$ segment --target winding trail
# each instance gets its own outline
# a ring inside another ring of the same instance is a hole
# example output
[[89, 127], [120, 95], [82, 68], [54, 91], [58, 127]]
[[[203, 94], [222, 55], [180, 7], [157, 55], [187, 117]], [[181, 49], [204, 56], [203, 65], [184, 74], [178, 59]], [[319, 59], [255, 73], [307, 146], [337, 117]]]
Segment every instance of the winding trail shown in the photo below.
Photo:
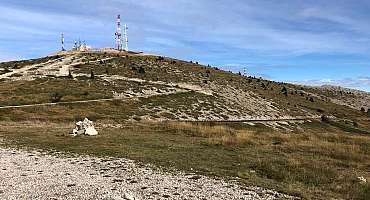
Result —
[[191, 91], [177, 91], [175, 92], [166, 92], [159, 94], [140, 95], [131, 97], [111, 98], [100, 99], [90, 100], [71, 101], [67, 102], [63, 102], [47, 103], [34, 104], [24, 105], [4, 106], [0, 106], [0, 109], [23, 108], [32, 107], [48, 106], [61, 105], [76, 104], [83, 103], [100, 102], [118, 100], [130, 100], [140, 98], [148, 98], [154, 96], [161, 96], [175, 94], [182, 93], [186, 93]]

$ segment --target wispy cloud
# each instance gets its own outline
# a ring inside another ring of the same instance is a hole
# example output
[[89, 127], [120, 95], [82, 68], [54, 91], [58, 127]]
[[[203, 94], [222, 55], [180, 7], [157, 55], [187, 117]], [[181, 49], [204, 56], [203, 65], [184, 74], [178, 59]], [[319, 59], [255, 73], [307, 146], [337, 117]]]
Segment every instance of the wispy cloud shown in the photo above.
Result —
[[[302, 80], [307, 78], [295, 71], [304, 68], [310, 68], [314, 72], [321, 71], [330, 61], [330, 66], [352, 68], [345, 77], [357, 77], [364, 74], [369, 76], [370, 50], [370, 29], [368, 25], [370, 4], [367, 0], [349, 1], [338, 1], [332, 0], [320, 1], [314, 0], [296, 1], [292, 0], [280, 1], [232, 0], [201, 0], [197, 1], [179, 0], [140, 0], [77, 0], [71, 1], [39, 0], [2, 0], [0, 4], [0, 46], [6, 51], [26, 58], [44, 55], [59, 49], [59, 38], [61, 32], [65, 32], [68, 45], [72, 45], [73, 41], [79, 38], [86, 40], [91, 46], [98, 47], [114, 46], [113, 33], [115, 28], [114, 19], [116, 14], [121, 13], [124, 21], [129, 24], [130, 47], [135, 50], [142, 50], [188, 60], [196, 60], [214, 65], [223, 66], [229, 63], [235, 63], [234, 71], [238, 70], [238, 65], [243, 66], [250, 63], [260, 68], [255, 67], [254, 73], [276, 78], [281, 80], [285, 78]], [[274, 66], [268, 68], [278, 68], [286, 66], [290, 66], [291, 71], [285, 73], [284, 78], [278, 70], [258, 71], [265, 66]], [[332, 75], [322, 76], [318, 73], [312, 73], [312, 79], [330, 78], [334, 80], [336, 76]], [[356, 55], [358, 59], [344, 59], [342, 55]], [[314, 60], [318, 54], [322, 58], [314, 63], [306, 60]], [[362, 81], [358, 84], [367, 84]]]

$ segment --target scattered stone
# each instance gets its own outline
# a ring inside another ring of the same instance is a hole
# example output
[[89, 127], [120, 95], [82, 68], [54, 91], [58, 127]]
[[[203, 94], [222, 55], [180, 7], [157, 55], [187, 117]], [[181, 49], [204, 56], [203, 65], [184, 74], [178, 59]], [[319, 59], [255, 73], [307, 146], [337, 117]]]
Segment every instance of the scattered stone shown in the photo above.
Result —
[[356, 178], [358, 178], [360, 182], [365, 183], [367, 182], [367, 179], [362, 176], [358, 177]]
[[135, 197], [132, 195], [128, 193], [125, 193], [124, 195], [124, 199], [131, 200], [135, 200]]
[[[12, 156], [13, 149], [4, 149], [0, 146], [0, 169], [13, 169], [0, 173], [0, 189], [3, 189], [0, 199], [16, 199], [20, 196], [25, 199], [43, 199], [46, 197], [62, 197], [66, 199], [105, 199], [109, 200], [128, 199], [190, 199], [194, 200], [209, 199], [242, 199], [249, 200], [253, 199], [257, 200], [268, 199], [272, 200], [277, 199], [295, 199], [286, 195], [274, 191], [256, 187], [247, 187], [238, 185], [237, 182], [220, 179], [218, 180], [204, 176], [194, 174], [185, 174], [179, 170], [177, 173], [171, 173], [155, 168], [154, 169], [147, 165], [138, 164], [131, 160], [121, 158], [117, 159], [101, 158], [82, 156], [75, 158], [58, 154], [47, 154], [15, 150], [16, 154]], [[37, 173], [24, 177], [20, 175], [31, 168], [31, 172], [43, 171], [42, 175]], [[82, 166], [78, 163], [85, 162], [89, 162], [94, 160], [96, 164], [90, 167]], [[33, 158], [28, 157], [29, 152], [40, 158], [37, 165]], [[109, 168], [113, 165], [118, 166], [123, 166], [128, 170], [124, 171], [120, 168]], [[114, 178], [105, 178], [104, 175], [112, 176]], [[98, 174], [103, 171], [106, 173]]]

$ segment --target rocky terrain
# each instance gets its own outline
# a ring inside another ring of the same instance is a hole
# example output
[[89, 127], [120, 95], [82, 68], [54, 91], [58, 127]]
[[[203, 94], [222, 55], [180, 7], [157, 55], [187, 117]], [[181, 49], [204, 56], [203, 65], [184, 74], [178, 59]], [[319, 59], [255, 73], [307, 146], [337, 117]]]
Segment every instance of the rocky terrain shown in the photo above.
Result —
[[[9, 62], [0, 64], [0, 80], [2, 84], [0, 102], [0, 106], [5, 106], [47, 103], [51, 101], [70, 102], [74, 101], [108, 99], [126, 100], [136, 98], [135, 105], [136, 112], [127, 113], [125, 118], [133, 120], [177, 120], [206, 121], [229, 120], [272, 119], [318, 118], [323, 114], [340, 118], [349, 113], [353, 113], [357, 116], [361, 115], [361, 106], [367, 110], [370, 95], [366, 93], [332, 92], [322, 89], [275, 82], [254, 77], [250, 77], [223, 71], [215, 67], [199, 65], [198, 63], [182, 61], [174, 59], [151, 55], [121, 52], [107, 51], [102, 51], [92, 52], [66, 52], [34, 60]], [[41, 89], [36, 91], [31, 89], [27, 90], [27, 86]], [[12, 88], [15, 84], [20, 87]]]
[[[224, 71], [211, 65], [202, 65], [195, 61], [184, 61], [155, 55], [102, 49], [87, 52], [69, 51], [36, 59], [0, 63], [0, 138], [6, 145], [0, 144], [0, 199], [290, 199], [294, 198], [275, 191], [308, 199], [367, 199], [370, 190], [367, 182], [359, 181], [357, 176], [369, 180], [368, 161], [370, 125], [370, 93], [330, 87], [310, 87], [266, 80], [261, 78]], [[99, 136], [69, 136], [76, 122], [85, 118], [95, 122]], [[27, 149], [40, 149], [39, 152]]]
[[83, 156], [67, 156], [60, 154], [50, 155], [44, 152], [28, 151], [0, 148], [0, 199], [90, 199], [105, 199], [114, 200], [125, 199], [223, 199], [227, 200], [232, 199], [293, 199], [293, 198], [271, 190], [268, 190], [257, 187], [242, 187], [235, 183], [235, 182], [209, 178], [193, 174], [186, 174], [179, 172], [165, 172], [159, 169], [154, 169], [150, 166], [137, 164], [131, 160], [112, 158], [99, 158]]
[[323, 87], [314, 88], [312, 88], [323, 97], [328, 99], [334, 103], [350, 107], [355, 109], [358, 110], [364, 109], [364, 111], [367, 111], [370, 107], [370, 94], [367, 92], [356, 90], [345, 88], [333, 86], [321, 86]]

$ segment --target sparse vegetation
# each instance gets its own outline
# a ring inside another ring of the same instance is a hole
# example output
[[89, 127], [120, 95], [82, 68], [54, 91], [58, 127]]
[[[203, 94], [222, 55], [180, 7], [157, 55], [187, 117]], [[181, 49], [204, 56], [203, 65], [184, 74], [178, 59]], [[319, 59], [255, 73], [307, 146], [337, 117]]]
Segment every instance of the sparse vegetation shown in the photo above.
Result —
[[60, 102], [64, 95], [58, 92], [54, 92], [56, 93], [52, 93], [50, 96], [51, 98], [51, 102], [54, 103]]
[[68, 73], [68, 78], [73, 79], [73, 76], [71, 70], [69, 68]]
[[90, 79], [95, 79], [95, 76], [93, 70], [91, 69], [90, 75]]
[[71, 138], [65, 135], [70, 129], [69, 124], [61, 129], [43, 129], [31, 126], [26, 129], [8, 128], [2, 124], [0, 135], [8, 141], [8, 145], [18, 145], [49, 150], [63, 151], [101, 156], [110, 156], [125, 157], [166, 167], [180, 169], [191, 172], [194, 170], [201, 174], [230, 178], [239, 177], [240, 182], [247, 185], [256, 185], [271, 188], [308, 199], [318, 198], [323, 199], [339, 198], [348, 199], [366, 199], [370, 185], [361, 183], [357, 178], [359, 176], [370, 177], [368, 170], [370, 137], [364, 135], [346, 134], [332, 125], [317, 122], [302, 125], [308, 131], [296, 133], [272, 131], [262, 126], [252, 127], [241, 124], [205, 124], [183, 123], [167, 123], [163, 124], [141, 122], [134, 124], [126, 124], [124, 129], [100, 129], [101, 134], [96, 138], [87, 138], [83, 137]]
[[141, 74], [145, 74], [145, 70], [141, 65], [138, 70], [138, 73]]
[[[131, 99], [126, 101], [118, 100], [85, 104], [69, 104], [46, 107], [34, 107], [18, 109], [0, 109], [0, 137], [6, 138], [10, 145], [18, 145], [30, 147], [104, 156], [128, 157], [146, 163], [214, 176], [227, 178], [238, 177], [241, 183], [271, 188], [309, 199], [365, 199], [369, 193], [369, 185], [360, 183], [356, 177], [363, 176], [369, 180], [370, 126], [369, 119], [365, 117], [366, 102], [356, 109], [335, 103], [337, 99], [345, 99], [349, 102], [355, 101], [356, 93], [337, 91], [323, 92], [319, 89], [303, 87], [285, 83], [279, 83], [250, 76], [246, 77], [213, 68], [157, 56], [126, 56], [105, 53], [103, 54], [84, 54], [75, 59], [85, 59], [86, 62], [73, 67], [74, 78], [69, 70], [69, 78], [52, 75], [34, 80], [20, 80], [9, 82], [4, 81], [0, 86], [0, 106], [95, 99], [112, 98], [112, 91], [124, 95], [156, 93], [161, 95], [144, 98]], [[250, 117], [323, 116], [312, 123], [280, 125], [290, 130], [272, 129], [261, 123], [255, 123], [254, 126], [243, 123], [181, 123], [177, 122], [149, 123], [146, 119], [171, 120], [204, 119], [240, 119]], [[100, 134], [97, 138], [78, 137], [73, 139], [65, 135], [71, 128], [72, 123], [86, 117], [108, 126], [117, 124], [124, 125], [123, 129], [98, 127]], [[2, 64], [2, 68], [12, 70], [15, 65], [19, 68], [32, 64], [44, 65], [46, 58], [41, 61], [36, 60]], [[64, 126], [60, 129], [46, 129], [31, 125], [36, 121], [44, 123], [48, 126]], [[11, 126], [14, 122], [27, 124], [27, 129]], [[184, 92], [165, 95], [167, 91], [182, 89]], [[103, 56], [113, 58], [102, 62]], [[136, 121], [130, 124], [127, 120]]]

